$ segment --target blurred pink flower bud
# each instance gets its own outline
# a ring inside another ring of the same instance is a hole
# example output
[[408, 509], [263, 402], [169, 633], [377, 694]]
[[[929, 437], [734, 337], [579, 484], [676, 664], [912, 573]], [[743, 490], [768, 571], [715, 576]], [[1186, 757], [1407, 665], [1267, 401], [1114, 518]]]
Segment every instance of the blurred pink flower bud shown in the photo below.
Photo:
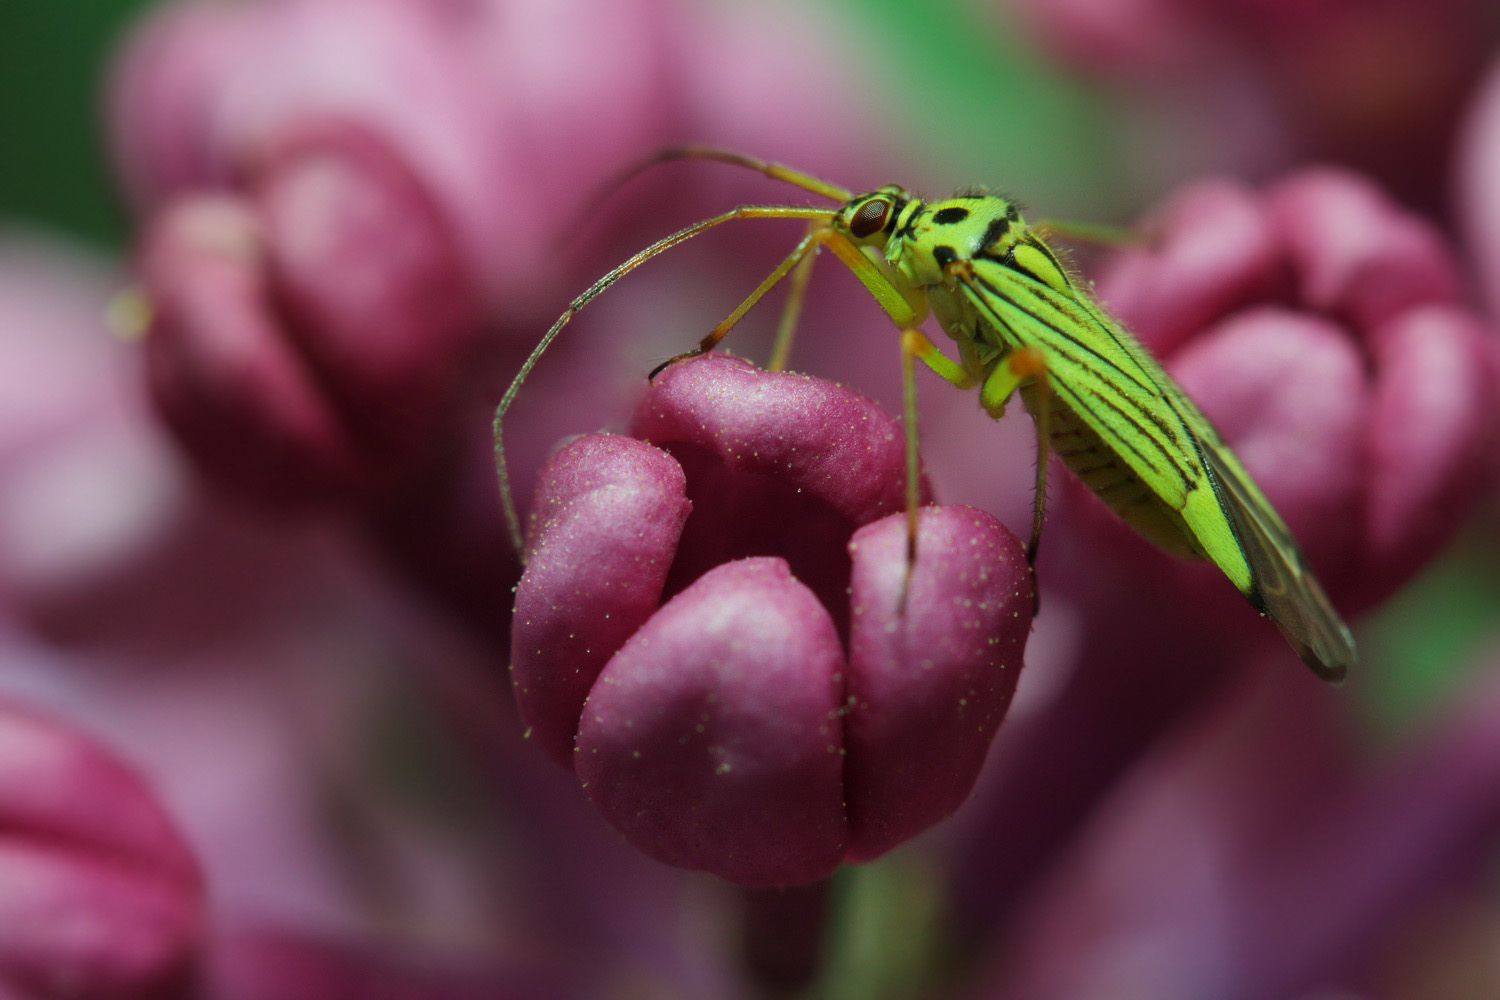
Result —
[[[592, 277], [625, 213], [581, 212], [603, 182], [653, 148], [688, 138], [743, 144], [751, 137], [817, 136], [811, 146], [856, 156], [845, 72], [814, 24], [776, 31], [733, 13], [684, 10], [670, 0], [625, 0], [602, 7], [584, 0], [261, 0], [231, 5], [180, 0], [160, 5], [123, 47], [109, 93], [114, 150], [125, 185], [153, 231], [147, 255], [175, 331], [163, 337], [180, 357], [155, 369], [170, 374], [173, 423], [218, 478], [284, 503], [368, 492], [383, 482], [410, 480], [411, 463], [451, 444], [439, 431], [448, 395], [478, 395], [505, 359], [493, 333], [530, 343], [564, 296]], [[693, 203], [683, 185], [662, 183], [645, 209]], [[725, 70], [719, 38], [752, 36]], [[769, 82], [749, 99], [733, 82], [759, 74]], [[465, 354], [462, 341], [483, 333], [482, 357]], [[233, 211], [199, 204], [208, 192], [226, 197]], [[728, 172], [697, 168], [715, 191]], [[181, 288], [204, 277], [201, 267], [217, 275], [197, 292]], [[459, 392], [437, 374], [460, 374]], [[221, 310], [221, 295], [241, 303]]]
[[1138, 99], [1137, 112], [1151, 117], [1174, 116], [1178, 121], [1152, 131], [1142, 146], [1150, 149], [1164, 132], [1197, 136], [1189, 156], [1212, 158], [1203, 166], [1280, 168], [1291, 162], [1325, 159], [1354, 165], [1426, 207], [1436, 207], [1447, 167], [1447, 153], [1462, 104], [1490, 53], [1493, 28], [1489, 5], [1475, 0], [1138, 0], [1021, 0], [1011, 6], [1033, 35], [1075, 71], [1109, 84], [1112, 98]]
[[1368, 608], [1393, 592], [1450, 538], [1490, 474], [1500, 388], [1494, 331], [1460, 300], [1456, 263], [1433, 227], [1391, 204], [1374, 186], [1352, 174], [1326, 169], [1300, 172], [1258, 194], [1226, 181], [1187, 188], [1155, 213], [1153, 245], [1121, 252], [1099, 282], [1100, 296], [1164, 361], [1246, 465], [1291, 528], [1332, 595], [1343, 609]]
[[166, 538], [187, 504], [184, 478], [173, 450], [161, 439], [138, 389], [137, 356], [107, 332], [105, 316], [122, 277], [95, 256], [60, 243], [6, 232], [0, 235], [0, 606], [29, 620], [76, 625], [77, 598], [134, 567]]
[[424, 955], [409, 947], [370, 943], [357, 944], [314, 939], [288, 932], [256, 929], [232, 931], [214, 942], [209, 975], [214, 1000], [333, 1000], [337, 998], [378, 998], [382, 1000], [560, 1000], [569, 993], [534, 974], [464, 968], [447, 956]]
[[1031, 614], [1030, 576], [1017, 541], [990, 516], [968, 508], [924, 508], [904, 611], [898, 609], [907, 571], [903, 444], [899, 426], [866, 399], [837, 385], [801, 376], [760, 372], [739, 359], [710, 356], [663, 371], [637, 411], [633, 431], [646, 441], [597, 434], [567, 444], [543, 471], [529, 537], [530, 560], [517, 593], [511, 662], [518, 703], [532, 734], [550, 754], [576, 769], [594, 803], [638, 848], [673, 865], [705, 869], [746, 885], [794, 884], [824, 877], [843, 861], [876, 857], [952, 812], [965, 799], [1015, 687]]
[[0, 705], [0, 991], [9, 996], [110, 1000], [186, 997], [202, 919], [202, 892], [196, 864], [172, 824], [137, 776], [77, 733], [12, 705]]
[[1495, 60], [1471, 103], [1457, 152], [1456, 203], [1474, 265], [1476, 286], [1485, 299], [1490, 316], [1500, 316], [1500, 60]]
[[560, 216], [618, 165], [667, 140], [671, 69], [656, 0], [628, 0], [603, 7], [580, 0], [451, 3], [444, 0], [285, 0], [227, 5], [184, 0], [164, 5], [140, 27], [121, 55], [111, 92], [114, 146], [127, 187], [141, 207], [153, 210], [186, 192], [230, 185], [265, 142], [314, 120], [332, 118], [355, 122], [388, 146], [430, 197], [465, 265], [479, 277], [490, 301], [529, 300], [547, 268]]
[[373, 492], [433, 458], [434, 440], [451, 417], [453, 391], [480, 317], [476, 292], [430, 199], [397, 157], [376, 136], [348, 123], [321, 121], [264, 146], [248, 173], [246, 195], [201, 195], [180, 199], [153, 221], [141, 259], [142, 278], [154, 312], [146, 343], [153, 388], [164, 415], [204, 469], [242, 493], [279, 504]]
[[1389, 748], [1373, 760], [1350, 752], [1346, 721], [1330, 694], [1279, 670], [1248, 672], [1233, 695], [1211, 704], [1142, 762], [1027, 911], [1019, 932], [976, 996], [1048, 1000], [1126, 992], [1149, 997], [1287, 997], [1312, 995], [1336, 985], [1385, 980], [1403, 939], [1430, 933], [1426, 918], [1485, 876], [1500, 829], [1500, 672], [1478, 669], [1426, 734]]
[[263, 606], [268, 568], [282, 559], [302, 560], [281, 544], [282, 532], [251, 531], [203, 496], [153, 412], [144, 390], [140, 352], [110, 333], [109, 319], [126, 278], [92, 252], [39, 236], [0, 232], [0, 616], [56, 644], [141, 639], [158, 650], [181, 641], [192, 643]]

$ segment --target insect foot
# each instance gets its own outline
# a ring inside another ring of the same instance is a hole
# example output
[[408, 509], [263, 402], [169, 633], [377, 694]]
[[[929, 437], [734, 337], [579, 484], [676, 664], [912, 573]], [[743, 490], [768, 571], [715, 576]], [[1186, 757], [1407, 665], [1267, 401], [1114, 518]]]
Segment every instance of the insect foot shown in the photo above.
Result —
[[1031, 622], [1031, 585], [1021, 543], [991, 516], [964, 506], [922, 508], [916, 559], [908, 578], [903, 437], [895, 420], [852, 390], [804, 376], [763, 372], [738, 359], [710, 356], [673, 366], [654, 381], [633, 422], [633, 437], [593, 434], [565, 445], [541, 473], [513, 625], [512, 674], [520, 711], [538, 745], [575, 770], [596, 807], [633, 845], [659, 860], [753, 886], [791, 885], [821, 879], [844, 862], [874, 858], [953, 812], [965, 800], [1016, 686]]

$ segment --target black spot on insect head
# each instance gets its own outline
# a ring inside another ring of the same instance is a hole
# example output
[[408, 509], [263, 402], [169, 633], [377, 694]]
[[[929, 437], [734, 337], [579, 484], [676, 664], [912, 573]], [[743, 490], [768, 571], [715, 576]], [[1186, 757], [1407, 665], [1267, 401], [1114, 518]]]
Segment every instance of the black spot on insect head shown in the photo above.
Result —
[[933, 258], [939, 265], [944, 267], [955, 262], [958, 258], [957, 250], [953, 247], [948, 245], [938, 245], [933, 248], [932, 253]]
[[937, 211], [933, 216], [933, 223], [940, 225], [950, 225], [963, 222], [970, 214], [968, 209], [960, 206], [953, 206]]

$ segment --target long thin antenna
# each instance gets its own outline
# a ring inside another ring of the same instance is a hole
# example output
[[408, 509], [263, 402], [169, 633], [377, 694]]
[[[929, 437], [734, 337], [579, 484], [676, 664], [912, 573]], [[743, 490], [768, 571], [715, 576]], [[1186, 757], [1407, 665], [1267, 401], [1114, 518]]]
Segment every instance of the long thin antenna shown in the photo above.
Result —
[[684, 144], [663, 149], [636, 166], [635, 173], [657, 164], [679, 159], [705, 159], [732, 164], [758, 172], [766, 176], [824, 196], [839, 202], [848, 202], [855, 192], [786, 165], [763, 160], [723, 148], [694, 144]]
[[784, 182], [839, 202], [847, 202], [854, 196], [852, 191], [782, 164], [766, 161], [733, 151], [705, 145], [685, 144], [660, 149], [619, 171], [600, 184], [593, 196], [586, 200], [581, 214], [586, 217], [611, 193], [633, 178], [659, 164], [682, 159], [703, 159], [727, 163], [752, 170], [770, 178]]

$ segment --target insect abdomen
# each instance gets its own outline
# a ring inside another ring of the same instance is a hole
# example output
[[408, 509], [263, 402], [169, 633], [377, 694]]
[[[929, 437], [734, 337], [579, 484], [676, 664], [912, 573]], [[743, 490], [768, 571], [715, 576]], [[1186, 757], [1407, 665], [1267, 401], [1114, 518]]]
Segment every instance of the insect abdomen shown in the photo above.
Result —
[[[1147, 540], [1174, 555], [1189, 558], [1206, 558], [1206, 554], [1196, 542], [1181, 513], [1166, 503], [1068, 407], [1054, 397], [1049, 402], [1050, 448], [1088, 488]], [[1023, 401], [1033, 416], [1037, 415], [1037, 387], [1025, 386], [1021, 393]]]

